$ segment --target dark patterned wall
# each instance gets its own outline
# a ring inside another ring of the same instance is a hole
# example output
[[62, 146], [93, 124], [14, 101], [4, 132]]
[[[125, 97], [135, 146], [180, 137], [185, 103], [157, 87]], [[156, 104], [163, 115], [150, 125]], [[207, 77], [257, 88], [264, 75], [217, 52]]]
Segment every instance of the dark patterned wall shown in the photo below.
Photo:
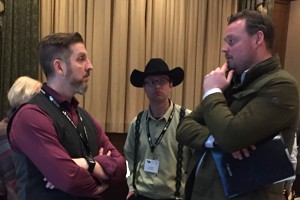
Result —
[[12, 84], [19, 76], [26, 75], [34, 78], [38, 78], [38, 67], [36, 53], [36, 49], [39, 38], [39, 0], [24, 0], [20, 1], [8, 0], [1, 0], [4, 4], [5, 8], [4, 12], [0, 14], [1, 19], [1, 23], [0, 68], [0, 115], [1, 119], [5, 116], [9, 108], [7, 97], [7, 93]]

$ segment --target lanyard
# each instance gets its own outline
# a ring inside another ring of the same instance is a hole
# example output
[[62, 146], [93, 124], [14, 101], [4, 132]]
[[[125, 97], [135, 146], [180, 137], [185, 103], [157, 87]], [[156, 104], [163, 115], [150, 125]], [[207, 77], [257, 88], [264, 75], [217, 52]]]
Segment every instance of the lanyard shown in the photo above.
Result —
[[161, 133], [155, 143], [154, 145], [150, 134], [149, 123], [149, 119], [148, 117], [147, 124], [147, 130], [148, 142], [151, 149], [152, 154], [153, 153], [155, 149], [161, 141], [172, 120], [174, 115], [174, 108], [175, 106], [173, 102], [173, 108], [171, 114], [164, 127]]
[[[76, 131], [80, 137], [86, 149], [87, 153], [91, 155], [91, 152], [88, 143], [88, 137], [87, 133], [86, 128], [83, 123], [83, 119], [78, 111], [76, 110], [77, 115], [78, 113], [79, 119], [78, 126], [76, 126], [72, 119], [69, 116], [66, 111], [61, 108], [61, 107], [57, 102], [49, 93], [42, 89], [41, 88], [41, 93], [48, 97], [49, 101], [53, 103], [61, 112], [73, 126], [76, 130]], [[83, 136], [82, 131], [84, 134]], [[83, 131], [82, 130], [83, 128]]]

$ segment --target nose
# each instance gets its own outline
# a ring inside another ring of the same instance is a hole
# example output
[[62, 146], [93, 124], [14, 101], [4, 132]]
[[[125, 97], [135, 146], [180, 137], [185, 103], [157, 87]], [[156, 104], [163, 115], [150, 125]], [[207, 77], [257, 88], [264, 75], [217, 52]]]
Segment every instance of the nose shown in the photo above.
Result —
[[152, 84], [154, 84], [154, 87], [159, 88], [157, 87], [161, 87], [161, 86], [158, 81], [156, 81]]
[[159, 89], [157, 88], [162, 88], [162, 85], [157, 81], [155, 81], [153, 85], [154, 85], [154, 88]]
[[93, 66], [90, 60], [88, 58], [87, 60], [87, 68], [88, 70], [92, 70], [93, 68]]
[[223, 54], [224, 53], [229, 51], [229, 45], [226, 43], [224, 43], [222, 49]]

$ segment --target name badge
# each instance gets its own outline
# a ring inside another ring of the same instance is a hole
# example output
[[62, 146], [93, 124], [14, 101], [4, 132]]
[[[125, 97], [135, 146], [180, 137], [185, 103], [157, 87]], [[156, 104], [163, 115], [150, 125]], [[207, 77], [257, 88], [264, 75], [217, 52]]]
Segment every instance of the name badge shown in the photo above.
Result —
[[159, 166], [159, 162], [158, 160], [146, 159], [145, 161], [144, 170], [145, 172], [149, 172], [157, 174], [158, 172]]

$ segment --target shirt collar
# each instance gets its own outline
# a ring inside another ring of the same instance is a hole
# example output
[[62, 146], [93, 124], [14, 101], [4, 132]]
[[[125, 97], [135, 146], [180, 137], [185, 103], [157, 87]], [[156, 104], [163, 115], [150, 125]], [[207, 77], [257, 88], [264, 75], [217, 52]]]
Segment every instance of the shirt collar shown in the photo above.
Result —
[[149, 109], [147, 111], [146, 120], [149, 120], [149, 118], [153, 120], [158, 120], [165, 119], [167, 121], [170, 116], [174, 106], [175, 106], [173, 102], [170, 100], [168, 101], [170, 101], [170, 105], [168, 109], [162, 117], [163, 118], [158, 119], [154, 118], [150, 110], [150, 106]]
[[44, 90], [55, 99], [57, 103], [63, 107], [69, 108], [67, 107], [73, 107], [77, 108], [78, 104], [79, 104], [78, 100], [74, 97], [72, 97], [72, 99], [70, 103], [67, 100], [67, 99], [62, 96], [52, 88], [45, 83], [44, 83], [42, 87], [43, 91]]
[[280, 69], [280, 60], [278, 54], [276, 54], [271, 57], [244, 71], [241, 76], [241, 83], [245, 82], [244, 81], [248, 82], [248, 81], [256, 78], [259, 76], [269, 72], [270, 71], [277, 69]]
[[244, 80], [247, 73], [250, 69], [250, 68], [246, 70], [242, 73], [240, 80], [241, 80], [241, 82], [242, 84]]

